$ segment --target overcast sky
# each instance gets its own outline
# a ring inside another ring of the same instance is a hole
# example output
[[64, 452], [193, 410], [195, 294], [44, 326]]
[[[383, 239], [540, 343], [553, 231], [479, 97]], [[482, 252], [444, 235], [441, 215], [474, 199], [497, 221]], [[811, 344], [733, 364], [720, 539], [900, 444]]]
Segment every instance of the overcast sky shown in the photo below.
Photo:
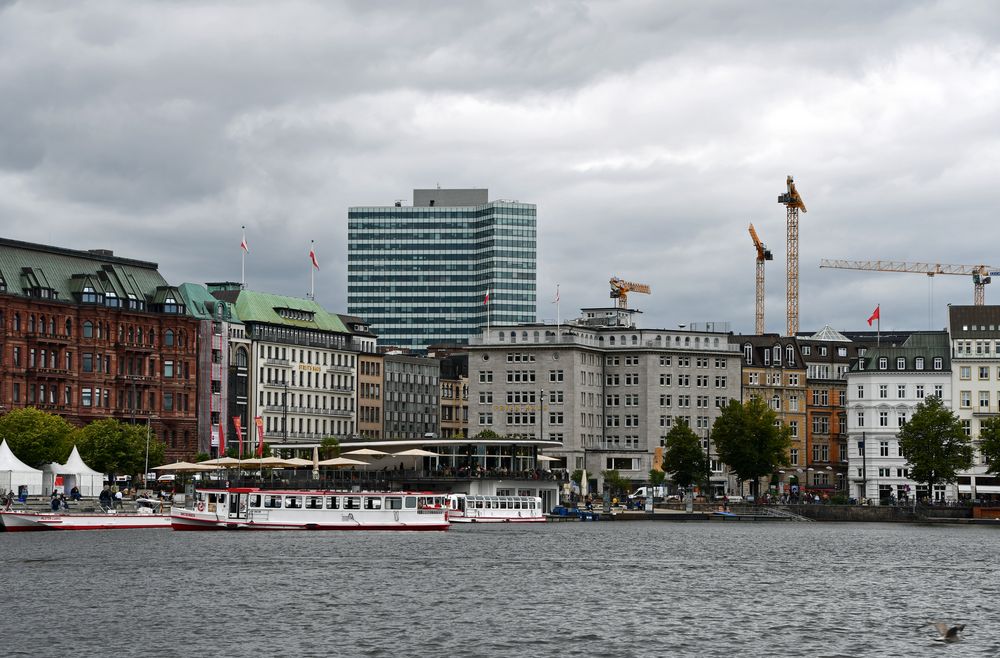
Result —
[[[0, 236], [76, 248], [112, 248], [119, 255], [155, 261], [170, 282], [240, 280], [240, 225], [248, 226], [247, 281], [255, 289], [304, 297], [309, 288], [309, 241], [317, 241], [317, 299], [332, 311], [346, 312], [346, 218], [348, 206], [410, 203], [414, 187], [488, 187], [492, 198], [537, 203], [539, 234], [539, 319], [556, 318], [551, 300], [560, 282], [564, 319], [580, 307], [607, 304], [610, 275], [651, 284], [652, 296], [632, 295], [647, 328], [700, 321], [728, 321], [737, 332], [753, 332], [755, 252], [746, 229], [750, 220], [776, 256], [767, 269], [767, 329], [785, 329], [785, 211], [776, 201], [791, 173], [808, 208], [800, 223], [800, 328], [867, 329], [866, 318], [881, 303], [882, 330], [944, 328], [947, 303], [971, 304], [973, 285], [966, 277], [819, 270], [819, 258], [888, 259], [1000, 265], [1000, 8], [995, 2], [471, 2], [53, 2], [0, 2]], [[1000, 303], [999, 281], [986, 289], [987, 302]]]

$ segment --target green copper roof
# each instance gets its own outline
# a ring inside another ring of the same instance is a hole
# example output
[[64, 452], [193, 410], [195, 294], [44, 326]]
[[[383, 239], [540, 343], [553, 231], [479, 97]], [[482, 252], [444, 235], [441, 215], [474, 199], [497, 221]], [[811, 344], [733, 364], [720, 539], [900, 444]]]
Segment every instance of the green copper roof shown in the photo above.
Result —
[[240, 323], [234, 305], [218, 299], [209, 293], [208, 289], [202, 285], [194, 283], [185, 283], [178, 286], [178, 290], [186, 305], [188, 314], [202, 320], [214, 319], [221, 308], [221, 321]]
[[155, 263], [117, 257], [107, 250], [81, 251], [0, 238], [0, 278], [8, 294], [28, 296], [42, 289], [50, 290], [55, 299], [68, 302], [77, 301], [73, 295], [82, 293], [85, 284], [102, 294], [113, 293], [119, 298], [127, 299], [133, 296], [145, 302], [151, 301], [158, 288], [169, 285], [158, 271]]
[[343, 333], [351, 333], [336, 315], [329, 313], [314, 301], [265, 293], [244, 290], [239, 292], [236, 304], [237, 315], [244, 322], [256, 322], [301, 328]]

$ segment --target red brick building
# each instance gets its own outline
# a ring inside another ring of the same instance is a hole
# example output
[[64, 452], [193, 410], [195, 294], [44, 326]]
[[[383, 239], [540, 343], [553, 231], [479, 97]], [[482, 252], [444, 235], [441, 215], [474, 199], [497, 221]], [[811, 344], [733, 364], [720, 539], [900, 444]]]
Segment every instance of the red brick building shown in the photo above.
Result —
[[77, 426], [108, 417], [149, 425], [153, 434], [165, 443], [168, 460], [192, 456], [197, 451], [196, 388], [198, 321], [188, 315], [177, 289], [167, 284], [153, 263], [117, 257], [105, 250], [81, 251], [0, 239], [0, 414], [19, 408], [34, 407], [58, 414]]

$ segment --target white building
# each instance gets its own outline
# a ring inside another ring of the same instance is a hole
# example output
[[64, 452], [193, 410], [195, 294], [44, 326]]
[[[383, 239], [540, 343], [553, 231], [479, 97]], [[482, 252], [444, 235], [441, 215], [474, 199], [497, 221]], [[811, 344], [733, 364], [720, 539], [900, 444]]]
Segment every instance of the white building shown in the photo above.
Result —
[[674, 329], [639, 329], [633, 321], [637, 311], [614, 308], [583, 309], [584, 317], [566, 325], [540, 324], [493, 326], [469, 343], [469, 437], [489, 429], [503, 436], [562, 441], [563, 450], [551, 452], [565, 457], [567, 470], [586, 470], [592, 487], [600, 487], [600, 472], [615, 469], [624, 477], [645, 483], [653, 466], [662, 461], [662, 447], [667, 433], [678, 418], [694, 430], [710, 453], [713, 487], [720, 494], [735, 487], [710, 444], [709, 429], [730, 399], [740, 399], [741, 355], [738, 345], [729, 343], [726, 323]]
[[950, 406], [952, 397], [952, 377], [947, 334], [943, 332], [913, 332], [901, 342], [890, 336], [879, 346], [862, 351], [847, 376], [848, 466], [850, 496], [878, 501], [908, 499], [915, 493], [920, 498], [932, 497], [936, 500], [955, 500], [958, 491], [954, 485], [936, 486], [934, 492], [928, 492], [925, 484], [919, 484], [908, 477], [908, 468], [899, 448], [898, 431], [919, 405], [931, 396], [939, 397], [946, 406]]
[[1000, 478], [986, 473], [988, 467], [978, 449], [980, 426], [983, 421], [1000, 413], [1000, 306], [949, 306], [949, 333], [952, 363], [952, 383], [955, 394], [952, 407], [960, 419], [967, 434], [972, 438], [975, 449], [973, 468], [959, 476], [958, 493], [960, 498], [1000, 499]]

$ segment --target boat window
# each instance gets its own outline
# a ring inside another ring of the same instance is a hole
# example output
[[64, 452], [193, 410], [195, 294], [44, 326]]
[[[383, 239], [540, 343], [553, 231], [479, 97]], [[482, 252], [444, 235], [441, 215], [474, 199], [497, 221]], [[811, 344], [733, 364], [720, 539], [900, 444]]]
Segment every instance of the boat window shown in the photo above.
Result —
[[305, 509], [323, 509], [323, 498], [319, 496], [307, 496], [305, 499]]
[[361, 497], [351, 496], [343, 498], [343, 509], [361, 509]]
[[515, 501], [514, 500], [513, 506], [514, 504], [514, 509], [522, 509], [522, 502], [519, 500]]
[[261, 496], [258, 494], [252, 494], [249, 498], [249, 506], [255, 508], [261, 508]]
[[404, 505], [406, 509], [414, 509], [416, 506], [416, 498], [412, 496], [409, 496], [404, 499]]
[[499, 505], [500, 509], [507, 509], [508, 507], [508, 501], [504, 500], [500, 500]]
[[365, 505], [365, 509], [373, 510], [377, 510], [382, 508], [382, 497], [365, 497], [364, 501]]
[[385, 505], [386, 509], [398, 510], [402, 508], [402, 498], [396, 497], [387, 497], [385, 500]]
[[282, 507], [281, 503], [282, 497], [275, 495], [268, 495], [264, 497], [264, 508], [270, 508], [277, 509]]
[[298, 496], [285, 496], [285, 508], [292, 509], [297, 509], [302, 507], [302, 498]]
[[339, 509], [340, 505], [340, 501], [339, 497], [334, 496], [326, 498], [326, 509]]

